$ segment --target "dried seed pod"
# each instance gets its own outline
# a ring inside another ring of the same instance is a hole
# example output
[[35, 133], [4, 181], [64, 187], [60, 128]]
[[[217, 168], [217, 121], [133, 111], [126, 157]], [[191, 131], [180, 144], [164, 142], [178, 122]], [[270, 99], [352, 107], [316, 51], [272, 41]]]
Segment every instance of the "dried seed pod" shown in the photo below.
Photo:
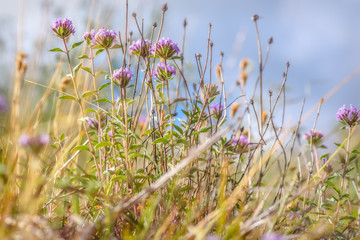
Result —
[[245, 85], [247, 81], [248, 75], [246, 72], [241, 72], [240, 76], [241, 74], [240, 78], [241, 76], [241, 82], [242, 86], [246, 86]]
[[241, 59], [240, 65], [240, 69], [241, 71], [245, 71], [248, 66], [250, 62], [249, 59], [243, 59], [242, 61]]
[[236, 113], [240, 107], [242, 105], [236, 102], [232, 104], [230, 112], [230, 117], [233, 118], [236, 114]]
[[261, 116], [261, 123], [263, 126], [266, 121], [268, 116], [268, 114], [266, 110], [265, 110], [263, 110]]
[[221, 64], [217, 64], [216, 69], [216, 74], [218, 78], [220, 78], [222, 70], [222, 68]]

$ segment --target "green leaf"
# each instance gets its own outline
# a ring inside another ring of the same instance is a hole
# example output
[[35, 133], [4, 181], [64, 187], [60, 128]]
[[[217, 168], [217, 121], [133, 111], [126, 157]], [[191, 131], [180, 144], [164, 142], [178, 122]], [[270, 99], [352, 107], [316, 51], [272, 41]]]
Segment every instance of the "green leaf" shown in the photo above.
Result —
[[211, 126], [208, 126], [200, 128], [198, 132], [200, 133], [204, 133], [210, 131], [211, 130]]
[[189, 99], [187, 98], [176, 98], [176, 100], [175, 98], [171, 104], [172, 104], [179, 102], [186, 101]]
[[175, 124], [173, 124], [173, 127], [181, 134], [183, 134], [183, 130], [178, 126]]
[[105, 50], [103, 49], [99, 49], [101, 50], [97, 50], [95, 54], [95, 56], [96, 56]]
[[157, 99], [156, 104], [160, 105], [168, 103], [167, 102], [167, 100], [158, 100]]
[[180, 192], [189, 191], [194, 189], [194, 187], [190, 186], [186, 186], [182, 187], [179, 191]]
[[115, 176], [111, 178], [111, 181], [122, 181], [127, 179], [128, 178], [124, 175], [117, 175], [119, 176]]
[[101, 91], [105, 88], [111, 84], [112, 83], [104, 83], [106, 84], [102, 84], [99, 89], [99, 93]]
[[73, 70], [74, 75], [76, 75], [76, 74], [82, 65], [82, 63], [80, 63], [74, 67]]
[[59, 99], [67, 99], [77, 101], [77, 98], [71, 95], [62, 95], [64, 96], [60, 96]]
[[165, 138], [159, 138], [157, 139], [152, 143], [153, 145], [159, 143], [163, 143], [167, 144], [171, 141], [169, 139]]
[[109, 142], [103, 141], [105, 142], [101, 142], [95, 145], [95, 149], [98, 149], [102, 147], [108, 146], [112, 146], [111, 142]]
[[189, 145], [189, 144], [188, 140], [183, 139], [179, 138], [180, 139], [176, 139], [176, 144], [183, 144], [187, 146]]
[[70, 51], [77, 47], [81, 45], [84, 41], [82, 41], [74, 43], [69, 51]]
[[134, 150], [140, 148], [144, 147], [143, 146], [142, 144], [132, 144], [131, 143], [130, 150]]
[[179, 56], [174, 56], [170, 59], [174, 60], [177, 59], [181, 59], [181, 57]]
[[101, 99], [95, 100], [95, 102], [104, 102], [111, 103], [111, 101], [105, 98], [103, 98]]
[[82, 98], [85, 98], [89, 96], [93, 95], [97, 93], [97, 91], [88, 91], [82, 94]]
[[85, 110], [85, 113], [95, 113], [96, 111], [96, 110], [92, 108], [89, 108]]
[[92, 75], [92, 72], [90, 68], [88, 67], [81, 67], [81, 68]]
[[182, 109], [181, 110], [188, 118], [189, 116], [189, 112], [186, 111]]
[[155, 89], [159, 89], [162, 88], [162, 84], [157, 84], [155, 88]]
[[132, 159], [138, 157], [143, 157], [143, 155], [139, 153], [133, 153], [129, 154], [129, 159]]
[[114, 46], [109, 49], [117, 49], [122, 47], [122, 45], [116, 44]]
[[360, 154], [360, 151], [358, 150], [353, 150], [352, 153]]
[[127, 105], [128, 106], [129, 106], [135, 102], [137, 101], [134, 99], [126, 99]]
[[79, 59], [91, 59], [86, 55], [82, 55], [77, 58]]
[[349, 215], [347, 216], [341, 217], [340, 220], [348, 220], [355, 221], [356, 219], [357, 218]]
[[149, 135], [152, 131], [152, 129], [149, 129], [145, 131], [142, 135], [142, 136]]
[[54, 48], [48, 51], [55, 52], [61, 52], [65, 53], [66, 52], [59, 48]]
[[[333, 143], [337, 146], [340, 147], [341, 145], [341, 143]], [[344, 147], [344, 146], [343, 145], [343, 147]]]
[[105, 71], [98, 71], [100, 72], [96, 72], [95, 76], [97, 76], [102, 75], [108, 73]]
[[86, 145], [80, 145], [75, 147], [71, 150], [72, 152], [84, 150], [89, 151], [89, 147]]

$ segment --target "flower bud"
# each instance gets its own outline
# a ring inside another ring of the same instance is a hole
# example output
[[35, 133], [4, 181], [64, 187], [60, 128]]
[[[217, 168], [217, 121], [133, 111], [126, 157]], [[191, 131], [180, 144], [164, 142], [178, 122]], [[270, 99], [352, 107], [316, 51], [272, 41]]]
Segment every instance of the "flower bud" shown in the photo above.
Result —
[[103, 28], [101, 28], [94, 36], [91, 42], [91, 46], [94, 47], [98, 47], [106, 49], [108, 49], [112, 47], [116, 44], [116, 36], [117, 36], [114, 30], [107, 30]]
[[165, 59], [169, 59], [180, 52], [180, 50], [177, 45], [176, 43], [169, 39], [161, 38], [157, 43], [152, 46], [150, 50], [152, 53], [153, 54], [161, 58]]
[[70, 35], [75, 33], [75, 29], [73, 26], [72, 21], [66, 18], [62, 19], [59, 19], [55, 20], [55, 21], [51, 27], [51, 28], [57, 37], [64, 39], [68, 39], [70, 36]]
[[134, 40], [133, 44], [129, 47], [129, 52], [130, 56], [132, 54], [138, 55], [136, 56], [146, 57], [150, 55], [150, 49], [151, 45], [149, 40], [145, 39], [145, 40], [140, 39], [135, 42]]
[[116, 84], [120, 87], [125, 88], [128, 84], [133, 76], [132, 71], [126, 68], [121, 68], [123, 69], [115, 70], [113, 74], [113, 79]]
[[176, 71], [174, 67], [168, 64], [166, 64], [166, 69], [165, 67], [165, 63], [161, 62], [157, 65], [157, 66], [155, 70], [154, 70], [152, 75], [158, 79], [162, 81], [171, 80], [173, 75], [176, 75]]
[[29, 148], [36, 153], [40, 152], [40, 151], [44, 146], [48, 144], [50, 140], [49, 135], [45, 134], [43, 134], [39, 136], [31, 136], [27, 134], [24, 134], [20, 136], [19, 140], [19, 144], [24, 147], [28, 147]]
[[350, 103], [350, 108], [348, 109], [347, 110], [345, 105], [341, 108], [338, 111], [336, 115], [337, 120], [346, 125], [350, 127], [354, 126], [355, 124], [359, 124], [360, 122], [360, 109], [358, 109], [352, 105]]

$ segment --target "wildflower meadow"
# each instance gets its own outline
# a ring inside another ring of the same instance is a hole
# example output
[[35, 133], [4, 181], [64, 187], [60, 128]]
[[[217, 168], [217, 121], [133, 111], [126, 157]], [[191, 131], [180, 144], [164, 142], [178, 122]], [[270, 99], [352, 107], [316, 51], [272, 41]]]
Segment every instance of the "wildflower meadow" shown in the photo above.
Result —
[[[1, 135], [0, 190], [0, 239], [181, 239], [202, 240], [254, 239], [271, 240], [300, 239], [360, 239], [360, 187], [359, 143], [360, 103], [338, 103], [338, 109], [328, 121], [337, 127], [337, 134], [342, 140], [337, 143], [326, 141], [326, 130], [316, 122], [326, 101], [320, 96], [315, 111], [310, 117], [314, 121], [311, 128], [303, 128], [305, 99], [292, 122], [286, 122], [287, 82], [291, 67], [290, 62], [284, 62], [284, 71], [279, 73], [279, 85], [271, 90], [264, 88], [265, 69], [272, 53], [270, 47], [274, 42], [272, 38], [264, 42], [258, 21], [266, 21], [255, 14], [249, 20], [256, 30], [258, 59], [242, 59], [239, 66], [239, 77], [230, 89], [223, 66], [226, 54], [213, 51], [212, 27], [209, 23], [205, 54], [195, 54], [195, 71], [189, 72], [184, 62], [183, 48], [186, 41], [187, 20], [180, 29], [184, 35], [182, 42], [169, 38], [163, 28], [167, 23], [167, 4], [157, 7], [162, 21], [153, 23], [150, 29], [144, 29], [144, 19], [139, 18], [136, 13], [128, 13], [127, 5], [132, 3], [126, 0], [125, 29], [112, 29], [101, 21], [88, 27], [87, 32], [77, 31], [79, 23], [62, 16], [49, 23], [45, 31], [50, 31], [55, 44], [50, 50], [52, 57], [47, 64], [52, 67], [46, 83], [28, 80], [26, 54], [18, 51], [12, 91], [0, 97]], [[255, 76], [256, 83], [253, 90], [248, 87], [249, 75]], [[128, 27], [128, 21], [135, 21], [135, 30]], [[214, 54], [220, 55], [220, 62], [214, 62]], [[32, 114], [23, 114], [30, 106]], [[195, 83], [187, 79], [190, 73]]]

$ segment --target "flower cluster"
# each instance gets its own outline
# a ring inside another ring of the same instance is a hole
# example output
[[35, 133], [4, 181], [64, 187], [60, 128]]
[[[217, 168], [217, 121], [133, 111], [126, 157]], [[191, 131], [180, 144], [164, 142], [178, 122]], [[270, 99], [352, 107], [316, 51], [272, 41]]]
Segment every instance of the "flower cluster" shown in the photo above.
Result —
[[153, 54], [161, 58], [165, 59], [169, 59], [180, 52], [180, 50], [177, 45], [176, 43], [169, 39], [161, 38], [157, 43], [152, 46], [150, 50], [152, 53]]
[[261, 240], [283, 240], [287, 239], [283, 237], [283, 235], [276, 233], [273, 232], [271, 233], [266, 234], [261, 237]]
[[218, 90], [218, 86], [215, 84], [205, 84], [204, 87], [204, 92], [205, 98], [211, 98], [216, 96], [221, 93]]
[[44, 146], [48, 144], [50, 139], [48, 134], [43, 134], [39, 136], [31, 136], [27, 134], [24, 134], [20, 136], [19, 140], [19, 144], [24, 147], [28, 147], [35, 152], [38, 153]]
[[162, 62], [160, 62], [157, 66], [155, 70], [154, 70], [152, 75], [158, 79], [162, 81], [170, 80], [173, 75], [176, 75], [176, 71], [174, 67], [168, 64], [167, 63], [165, 68], [165, 64]]
[[8, 103], [6, 97], [4, 95], [0, 94], [0, 113], [5, 113], [8, 109]]
[[128, 84], [133, 76], [132, 71], [131, 71], [127, 68], [122, 68], [118, 70], [115, 70], [113, 74], [113, 79], [116, 84], [120, 87], [125, 88]]
[[116, 44], [116, 36], [117, 36], [114, 30], [107, 30], [103, 28], [101, 28], [93, 37], [91, 42], [91, 46], [93, 47], [97, 47], [101, 48], [108, 49], [112, 47]]
[[146, 40], [139, 39], [135, 42], [134, 40], [133, 44], [129, 47], [129, 52], [130, 56], [132, 54], [138, 55], [136, 56], [146, 57], [150, 55], [150, 51], [151, 45], [149, 40], [145, 39]]
[[350, 103], [350, 107], [348, 110], [344, 104], [343, 107], [339, 108], [339, 109], [336, 115], [337, 120], [346, 125], [350, 127], [354, 126], [356, 124], [360, 123], [360, 109], [358, 109], [352, 105]]
[[224, 109], [224, 106], [223, 105], [218, 103], [215, 103], [211, 105], [210, 108], [210, 109], [215, 116], [215, 117], [220, 118]]
[[51, 28], [55, 34], [57, 36], [60, 38], [65, 39], [69, 38], [70, 35], [75, 33], [75, 29], [73, 26], [72, 21], [66, 18], [63, 19], [59, 18], [61, 19], [56, 19]]
[[320, 131], [314, 130], [310, 130], [309, 132], [304, 135], [304, 139], [308, 141], [309, 145], [310, 144], [316, 145], [320, 143], [323, 137], [323, 135]]
[[146, 129], [147, 123], [147, 119], [146, 115], [141, 115], [139, 118], [138, 123], [138, 127], [140, 131], [141, 132], [142, 132]]
[[233, 146], [242, 148], [247, 146], [249, 143], [248, 138], [246, 136], [242, 134], [239, 138], [234, 138], [232, 142], [232, 144]]
[[234, 148], [234, 151], [238, 153], [244, 153], [248, 151], [249, 151], [250, 147], [249, 148], [250, 144], [248, 139], [245, 135], [241, 134], [239, 138], [234, 138], [231, 143], [231, 144]]
[[83, 36], [84, 41], [85, 39], [86, 44], [90, 46], [92, 43], [92, 41], [96, 34], [96, 32], [93, 28], [90, 32], [86, 32]]
[[[333, 169], [332, 164], [328, 163], [325, 167], [325, 172], [330, 173], [334, 170]], [[324, 166], [328, 160], [328, 158], [322, 158], [322, 162]]]

